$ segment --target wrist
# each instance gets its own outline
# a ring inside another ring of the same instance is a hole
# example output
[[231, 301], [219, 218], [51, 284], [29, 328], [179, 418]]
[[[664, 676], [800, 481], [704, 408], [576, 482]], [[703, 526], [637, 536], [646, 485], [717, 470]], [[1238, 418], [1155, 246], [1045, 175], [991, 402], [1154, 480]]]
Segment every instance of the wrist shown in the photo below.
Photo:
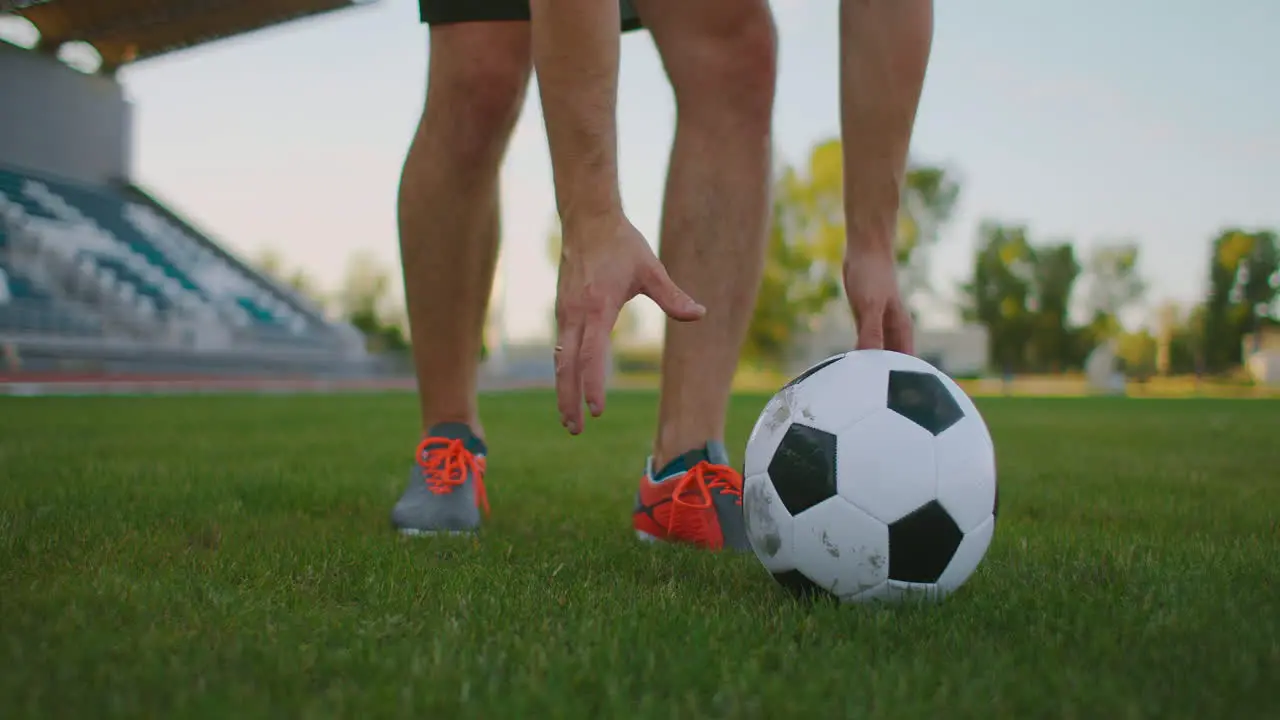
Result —
[[847, 250], [861, 254], [872, 253], [894, 253], [900, 221], [900, 183], [885, 181], [870, 186], [853, 183], [846, 190], [845, 203], [845, 226]]
[[598, 182], [570, 188], [562, 193], [558, 201], [558, 208], [562, 226], [568, 227], [606, 222], [615, 222], [623, 217], [620, 194], [616, 185], [605, 182]]
[[894, 257], [896, 250], [896, 223], [888, 227], [883, 223], [877, 223], [870, 226], [846, 226], [846, 254], [864, 257], [872, 256]]

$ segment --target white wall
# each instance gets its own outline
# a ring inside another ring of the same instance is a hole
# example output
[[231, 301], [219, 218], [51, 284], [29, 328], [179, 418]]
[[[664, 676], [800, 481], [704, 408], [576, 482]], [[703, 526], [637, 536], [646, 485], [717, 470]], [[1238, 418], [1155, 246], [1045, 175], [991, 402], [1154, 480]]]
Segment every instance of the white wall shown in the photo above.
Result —
[[91, 184], [103, 184], [129, 175], [131, 155], [132, 108], [119, 84], [111, 78], [87, 75], [71, 68], [54, 58], [32, 52], [0, 41], [0, 162]]
[[[952, 329], [930, 329], [917, 327], [915, 335], [916, 354], [951, 375], [972, 376], [984, 374], [988, 366], [988, 335], [985, 327], [978, 325], [968, 325]], [[806, 334], [797, 342], [788, 371], [797, 373], [826, 358], [852, 349], [856, 342], [856, 328], [849, 310], [843, 300], [834, 303], [816, 322], [812, 331]]]
[[1265, 350], [1254, 354], [1249, 357], [1246, 364], [1255, 382], [1267, 386], [1280, 387], [1280, 350]]
[[931, 362], [950, 375], [963, 376], [975, 376], [984, 374], [988, 367], [988, 334], [985, 326], [973, 325], [950, 330], [918, 330], [915, 339], [917, 355]]

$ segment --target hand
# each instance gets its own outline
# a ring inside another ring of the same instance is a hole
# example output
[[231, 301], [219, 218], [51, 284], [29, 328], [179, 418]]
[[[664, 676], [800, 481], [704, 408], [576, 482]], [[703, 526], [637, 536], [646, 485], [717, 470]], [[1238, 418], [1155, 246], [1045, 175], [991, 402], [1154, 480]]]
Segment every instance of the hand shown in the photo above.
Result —
[[695, 321], [704, 316], [706, 310], [675, 285], [643, 236], [621, 213], [565, 223], [556, 300], [557, 341], [555, 352], [556, 387], [562, 424], [575, 436], [583, 427], [582, 407], [584, 398], [593, 416], [597, 417], [603, 412], [605, 403], [605, 372], [611, 332], [623, 305], [638, 294], [649, 296], [670, 318], [679, 321]]
[[894, 258], [890, 251], [878, 249], [866, 250], [851, 248], [847, 251], [843, 266], [843, 277], [847, 297], [857, 325], [857, 349], [881, 349], [914, 354], [912, 319], [901, 298]]

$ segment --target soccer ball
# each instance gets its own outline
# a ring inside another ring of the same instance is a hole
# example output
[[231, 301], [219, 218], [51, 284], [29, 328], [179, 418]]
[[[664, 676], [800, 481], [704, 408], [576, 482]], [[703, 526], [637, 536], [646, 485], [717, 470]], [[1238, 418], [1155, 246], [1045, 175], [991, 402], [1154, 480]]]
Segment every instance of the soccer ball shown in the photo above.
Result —
[[991, 542], [999, 506], [993, 445], [988, 428], [968, 396], [952, 380], [924, 360], [889, 351], [853, 351], [817, 363], [782, 388], [765, 406], [746, 444], [743, 518], [755, 555], [782, 585], [802, 596], [825, 595], [847, 602], [941, 599], [967, 581], [982, 560]]

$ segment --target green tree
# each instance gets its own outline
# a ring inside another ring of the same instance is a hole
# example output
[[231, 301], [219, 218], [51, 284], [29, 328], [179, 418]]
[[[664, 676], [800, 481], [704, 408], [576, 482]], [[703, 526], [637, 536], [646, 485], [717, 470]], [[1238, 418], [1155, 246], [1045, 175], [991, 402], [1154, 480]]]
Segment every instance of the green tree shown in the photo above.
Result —
[[1165, 375], [1191, 374], [1203, 365], [1203, 355], [1205, 316], [1205, 305], [1199, 304], [1185, 312], [1172, 302], [1162, 304], [1159, 312], [1156, 331], [1157, 352], [1156, 359], [1156, 372]]
[[1073, 246], [1070, 241], [1039, 248], [1032, 248], [1034, 304], [1030, 342], [1030, 363], [1035, 368], [1059, 371], [1084, 360], [1076, 353], [1075, 333], [1069, 323], [1069, 310], [1075, 284], [1081, 272], [1081, 267], [1076, 258]]
[[809, 158], [807, 170], [803, 175], [793, 167], [784, 167], [775, 182], [772, 200], [772, 220], [766, 242], [765, 263], [757, 300], [744, 345], [744, 356], [759, 362], [778, 363], [782, 361], [800, 333], [841, 293], [840, 267], [843, 254], [844, 231], [842, 206], [840, 145], [834, 141], [815, 146]]
[[329, 302], [315, 281], [306, 271], [299, 267], [289, 270], [281, 253], [273, 248], [267, 247], [261, 249], [253, 262], [258, 271], [284, 285], [322, 309], [328, 308]]
[[1212, 241], [1211, 248], [1208, 296], [1204, 304], [1204, 361], [1209, 371], [1220, 371], [1242, 362], [1242, 341], [1244, 336], [1276, 318], [1276, 300], [1280, 285], [1280, 249], [1275, 231], [1248, 231], [1232, 228], [1223, 231]]
[[392, 278], [390, 273], [373, 254], [367, 251], [358, 251], [349, 258], [337, 299], [340, 315], [366, 336], [371, 350], [380, 351], [397, 351], [407, 349], [409, 345], [403, 325], [392, 318], [401, 313], [392, 307], [394, 301], [391, 297]]
[[1035, 253], [1025, 227], [984, 221], [978, 229], [978, 248], [975, 252], [970, 279], [961, 287], [962, 297], [961, 313], [965, 321], [980, 324], [988, 328], [989, 358], [1001, 368], [1022, 369], [1026, 364], [1026, 350], [1033, 331], [1033, 309], [1031, 305], [1036, 277]]
[[1123, 361], [1125, 373], [1130, 376], [1142, 378], [1151, 376], [1156, 370], [1159, 348], [1158, 339], [1145, 329], [1132, 333], [1126, 332], [1119, 335], [1117, 339], [1117, 356]]
[[1072, 325], [1069, 312], [1083, 271], [1072, 242], [1066, 240], [1041, 244], [1034, 242], [1025, 226], [983, 221], [978, 230], [978, 243], [969, 280], [961, 286], [960, 313], [964, 321], [984, 325], [988, 329], [989, 357], [998, 367], [1011, 370], [1059, 371], [1082, 366], [1088, 354], [1101, 340], [1118, 334], [1113, 315], [1103, 314], [1083, 329]]
[[913, 164], [908, 168], [904, 181], [896, 242], [897, 261], [901, 268], [900, 281], [909, 303], [912, 298], [934, 294], [928, 280], [931, 254], [929, 250], [939, 242], [942, 231], [950, 220], [959, 197], [960, 185], [951, 173], [941, 167]]
[[1093, 326], [1100, 329], [1107, 328], [1116, 333], [1121, 331], [1119, 320], [1121, 314], [1143, 298], [1147, 285], [1138, 273], [1139, 249], [1133, 241], [1107, 244], [1096, 247], [1090, 252], [1087, 263], [1088, 294], [1087, 299], [1089, 315], [1092, 319]]
[[259, 271], [278, 280], [282, 279], [285, 274], [285, 264], [282, 256], [277, 249], [269, 247], [261, 247], [253, 263]]
[[358, 251], [349, 257], [342, 282], [338, 294], [339, 307], [344, 316], [366, 315], [373, 317], [381, 317], [388, 304], [392, 280], [390, 273], [370, 251]]
[[[795, 341], [833, 302], [843, 301], [841, 270], [846, 239], [843, 203], [843, 160], [840, 140], [828, 140], [814, 146], [803, 168], [784, 166], [775, 180], [770, 231], [768, 236], [763, 278], [743, 354], [755, 360], [772, 363], [781, 361]], [[914, 163], [908, 170], [903, 187], [895, 249], [903, 289], [908, 298], [927, 289], [928, 252], [952, 214], [960, 186], [945, 169]]]

